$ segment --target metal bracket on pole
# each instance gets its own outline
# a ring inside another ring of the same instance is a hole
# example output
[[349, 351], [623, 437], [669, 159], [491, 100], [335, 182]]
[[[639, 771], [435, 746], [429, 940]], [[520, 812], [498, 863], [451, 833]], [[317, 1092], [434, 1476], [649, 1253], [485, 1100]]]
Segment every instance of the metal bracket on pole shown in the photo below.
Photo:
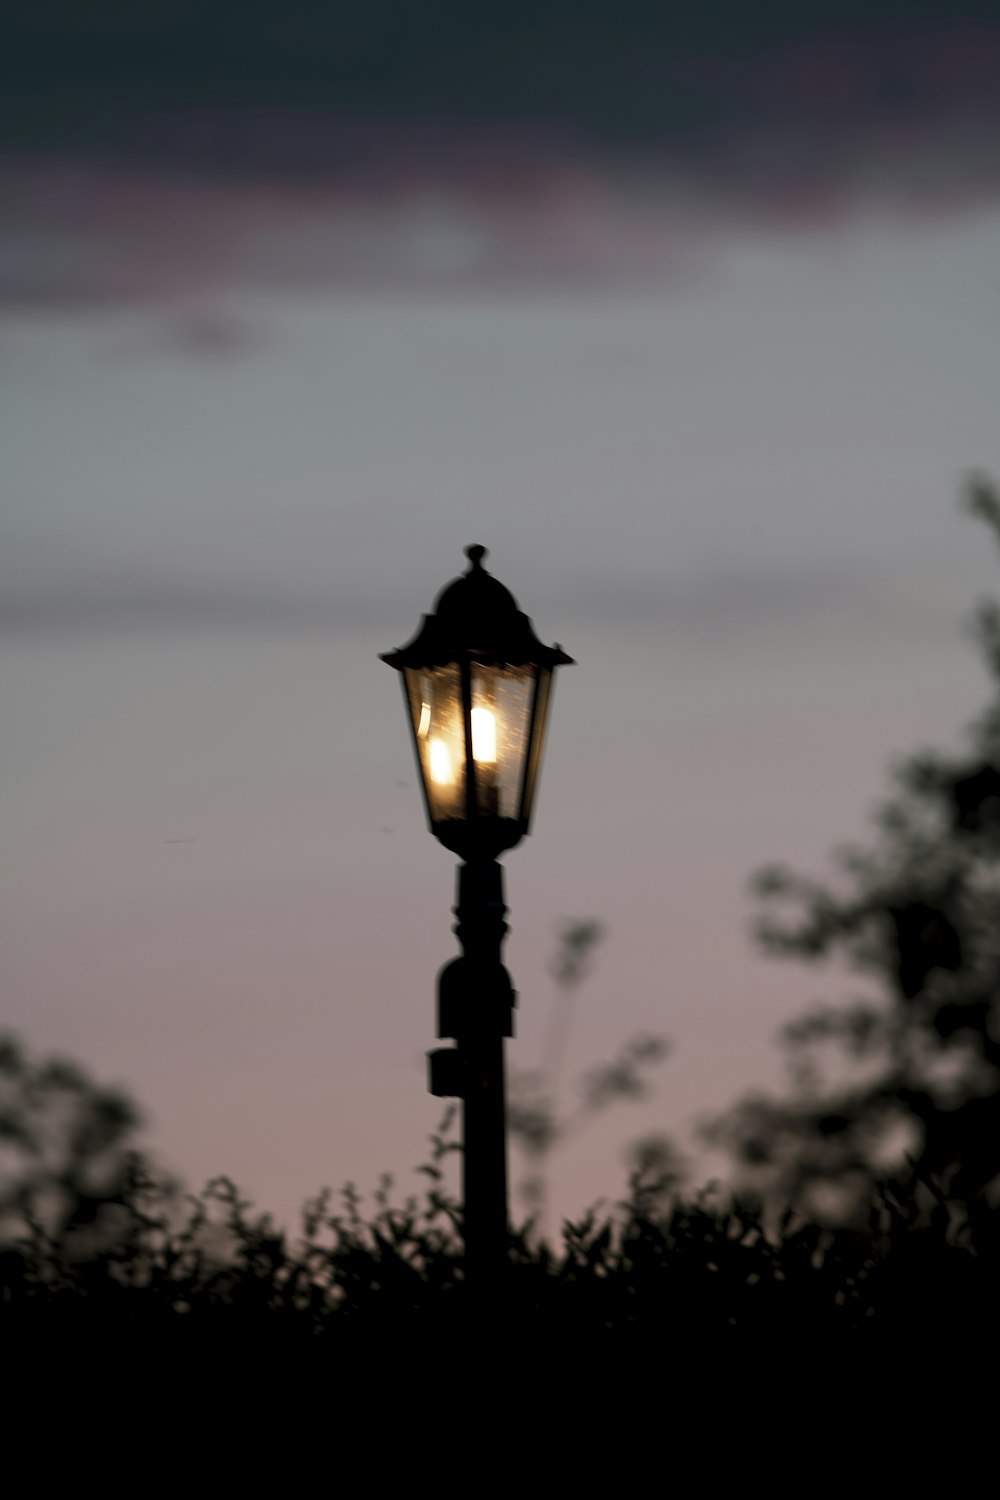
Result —
[[428, 1063], [429, 1093], [435, 1097], [460, 1098], [464, 1095], [462, 1056], [457, 1048], [449, 1047], [434, 1050], [427, 1054]]

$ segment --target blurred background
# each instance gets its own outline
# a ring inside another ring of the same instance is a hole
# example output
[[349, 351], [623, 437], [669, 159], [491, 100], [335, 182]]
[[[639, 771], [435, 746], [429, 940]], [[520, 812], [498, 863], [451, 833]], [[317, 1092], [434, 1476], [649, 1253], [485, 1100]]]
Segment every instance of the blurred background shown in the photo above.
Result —
[[566, 1084], [641, 1031], [672, 1039], [655, 1094], [566, 1145], [550, 1186], [557, 1213], [619, 1191], [625, 1145], [643, 1132], [667, 1129], [690, 1153], [696, 1182], [721, 1166], [689, 1136], [694, 1121], [777, 1074], [776, 1028], [820, 993], [814, 976], [774, 967], [750, 942], [746, 877], [771, 856], [816, 869], [830, 845], [862, 830], [891, 754], [948, 738], [984, 695], [984, 678], [960, 625], [996, 568], [953, 502], [966, 470], [1000, 470], [1000, 22], [991, 3], [580, 3], [386, 5], [7, 0], [0, 53], [0, 353], [4, 384], [0, 666], [3, 700], [2, 1020], [34, 1048], [64, 1052], [131, 1091], [148, 1111], [147, 1142], [194, 1187], [221, 1171], [286, 1221], [319, 1185], [410, 1173], [441, 1110], [424, 1090], [437, 968], [452, 955], [453, 860], [426, 833], [397, 684], [376, 655], [406, 640], [475, 541], [546, 638], [579, 660], [559, 681], [533, 837], [508, 858], [509, 964], [521, 995], [513, 1067], [535, 1067], [553, 1014], [552, 960], [565, 922], [594, 917], [606, 932], [578, 998], [564, 1066]]

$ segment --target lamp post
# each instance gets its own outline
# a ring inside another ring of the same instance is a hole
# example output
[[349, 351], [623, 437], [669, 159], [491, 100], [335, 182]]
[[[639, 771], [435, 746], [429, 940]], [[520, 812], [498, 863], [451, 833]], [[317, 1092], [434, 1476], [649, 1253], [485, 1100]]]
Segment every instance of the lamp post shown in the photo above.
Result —
[[459, 858], [455, 931], [463, 952], [441, 971], [438, 982], [438, 1036], [456, 1044], [429, 1053], [430, 1093], [463, 1101], [463, 1220], [467, 1280], [479, 1288], [495, 1284], [504, 1262], [508, 1229], [504, 1039], [512, 1036], [515, 993], [501, 955], [506, 932], [503, 873], [497, 858], [529, 832], [542, 755], [554, 667], [573, 662], [559, 647], [544, 646], [509, 591], [483, 567], [485, 547], [469, 546], [469, 571], [446, 587], [410, 644], [380, 658], [399, 671], [430, 829]]

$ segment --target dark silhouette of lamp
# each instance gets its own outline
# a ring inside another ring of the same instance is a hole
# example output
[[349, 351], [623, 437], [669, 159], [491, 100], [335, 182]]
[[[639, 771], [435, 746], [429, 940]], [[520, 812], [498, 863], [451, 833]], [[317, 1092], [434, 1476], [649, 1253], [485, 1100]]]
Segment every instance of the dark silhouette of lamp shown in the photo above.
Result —
[[457, 1044], [430, 1053], [430, 1092], [463, 1100], [463, 1185], [466, 1267], [470, 1281], [483, 1288], [501, 1275], [508, 1233], [504, 1038], [512, 1036], [515, 993], [500, 954], [506, 928], [502, 869], [496, 857], [517, 844], [529, 832], [540, 770], [555, 667], [573, 662], [559, 647], [545, 646], [509, 591], [484, 568], [485, 547], [468, 546], [469, 570], [442, 591], [411, 643], [380, 658], [399, 671], [430, 828], [443, 845], [460, 856], [456, 931], [463, 951], [438, 976], [438, 1035]]

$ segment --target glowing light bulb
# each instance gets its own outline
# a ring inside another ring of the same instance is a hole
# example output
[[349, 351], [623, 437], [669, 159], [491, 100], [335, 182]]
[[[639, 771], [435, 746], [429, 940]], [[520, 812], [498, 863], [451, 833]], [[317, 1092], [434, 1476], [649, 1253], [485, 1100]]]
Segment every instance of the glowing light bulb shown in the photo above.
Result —
[[478, 706], [471, 710], [472, 748], [473, 757], [476, 762], [484, 764], [495, 764], [497, 759], [496, 736], [496, 722], [494, 713], [488, 708]]
[[431, 738], [429, 745], [429, 764], [431, 780], [438, 785], [451, 785], [453, 780], [451, 757], [448, 747], [444, 740], [437, 738]]

